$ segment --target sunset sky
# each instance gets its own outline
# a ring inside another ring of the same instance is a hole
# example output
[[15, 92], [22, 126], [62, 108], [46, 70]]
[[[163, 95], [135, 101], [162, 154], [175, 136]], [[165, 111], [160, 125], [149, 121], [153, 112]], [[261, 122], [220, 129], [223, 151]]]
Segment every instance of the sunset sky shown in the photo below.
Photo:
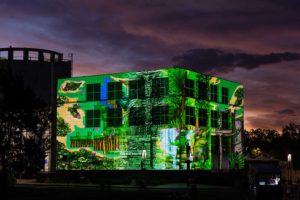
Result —
[[290, 122], [300, 123], [299, 113], [300, 107], [300, 0], [254, 0], [250, 1], [232, 0], [211, 0], [207, 1], [193, 0], [67, 0], [0, 0], [0, 47], [28, 47], [48, 49], [64, 53], [66, 59], [69, 53], [74, 53], [74, 65], [73, 76], [92, 75], [103, 73], [156, 69], [175, 65], [184, 66], [189, 69], [214, 75], [242, 83], [245, 88], [245, 129], [258, 128], [267, 128], [281, 130], [281, 127]]

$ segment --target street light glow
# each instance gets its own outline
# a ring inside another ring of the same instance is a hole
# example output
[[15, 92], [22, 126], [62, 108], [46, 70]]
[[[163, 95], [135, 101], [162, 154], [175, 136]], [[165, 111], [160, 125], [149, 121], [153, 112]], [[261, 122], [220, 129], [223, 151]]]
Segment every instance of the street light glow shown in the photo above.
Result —
[[290, 162], [292, 161], [292, 156], [293, 155], [289, 154], [287, 156], [287, 161]]

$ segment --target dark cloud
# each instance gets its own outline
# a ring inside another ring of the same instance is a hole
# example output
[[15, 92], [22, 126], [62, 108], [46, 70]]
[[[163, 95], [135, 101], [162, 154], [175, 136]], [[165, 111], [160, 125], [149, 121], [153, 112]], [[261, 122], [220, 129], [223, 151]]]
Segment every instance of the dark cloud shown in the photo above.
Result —
[[300, 63], [300, 61], [292, 61], [288, 62], [277, 63], [249, 70], [242, 68], [238, 68], [232, 72], [216, 74], [227, 79], [236, 81], [241, 83], [244, 85], [245, 97], [245, 124], [247, 129], [259, 127], [264, 128], [273, 128], [280, 131], [283, 126], [291, 122], [295, 122], [296, 124], [300, 124], [299, 118], [300, 108], [299, 102], [300, 94], [296, 91], [300, 91], [300, 70], [298, 70]]
[[295, 111], [291, 109], [287, 109], [289, 108], [278, 111], [278, 114], [283, 115], [294, 115], [295, 117]]
[[248, 69], [248, 70], [256, 68], [262, 65], [271, 64], [287, 61], [300, 60], [300, 54], [287, 52], [283, 53], [273, 53], [262, 55], [257, 54], [235, 53], [227, 53], [217, 49], [193, 49], [186, 52], [181, 55], [174, 57], [172, 60], [175, 66], [185, 66], [193, 70], [205, 72], [215, 71], [228, 72], [232, 71], [233, 69], [238, 67]]
[[243, 3], [237, 0], [231, 0], [227, 1], [215, 0], [205, 3], [192, 0], [183, 1], [177, 0], [168, 1], [150, 0], [143, 1], [135, 0], [122, 1], [118, 0], [106, 1], [102, 0], [94, 1], [68, 0], [63, 1], [55, 0], [49, 1], [29, 0], [25, 1], [19, 0], [2, 0], [0, 4], [0, 15], [3, 22], [10, 22], [10, 26], [15, 23], [24, 24], [19, 29], [13, 28], [20, 32], [24, 31], [30, 41], [32, 37], [56, 45], [60, 48], [69, 49], [73, 52], [79, 50], [90, 55], [90, 59], [97, 60], [101, 63], [116, 67], [120, 65], [126, 65], [134, 70], [134, 66], [150, 64], [170, 65], [171, 58], [183, 51], [193, 48], [207, 48], [234, 49], [252, 53], [257, 51], [274, 52], [274, 48], [279, 48], [287, 51], [296, 50], [299, 46], [299, 15], [296, 11], [299, 6], [292, 1], [258, 1]]

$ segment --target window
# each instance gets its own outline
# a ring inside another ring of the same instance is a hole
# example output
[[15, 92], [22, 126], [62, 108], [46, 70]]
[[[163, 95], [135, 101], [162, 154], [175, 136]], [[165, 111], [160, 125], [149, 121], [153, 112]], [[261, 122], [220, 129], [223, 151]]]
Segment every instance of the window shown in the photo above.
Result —
[[227, 112], [223, 112], [221, 113], [222, 115], [222, 127], [221, 125], [222, 129], [229, 129], [229, 120], [228, 122], [229, 118], [229, 113]]
[[87, 110], [86, 113], [86, 126], [87, 128], [92, 127], [100, 127], [100, 110]]
[[160, 97], [167, 96], [168, 94], [168, 78], [155, 78], [153, 79], [152, 80], [152, 97]]
[[218, 100], [218, 86], [216, 85], [211, 85], [211, 92], [210, 90], [211, 93], [210, 98], [211, 96], [210, 100], [214, 102], [217, 102]]
[[129, 125], [144, 125], [145, 123], [145, 107], [132, 107], [131, 109], [130, 107], [129, 118]]
[[114, 109], [110, 108], [108, 108], [107, 113], [107, 125], [113, 127], [117, 127], [122, 126], [122, 112], [121, 108]]
[[228, 88], [222, 87], [222, 103], [224, 104], [228, 104]]
[[87, 101], [99, 101], [100, 99], [100, 84], [87, 84], [87, 94], [86, 92], [87, 98], [86, 97]]
[[129, 98], [132, 99], [143, 99], [145, 96], [145, 81], [143, 80], [131, 80], [133, 81], [129, 81]]
[[207, 126], [207, 109], [199, 109], [199, 126]]
[[108, 99], [110, 100], [117, 99], [121, 99], [122, 97], [122, 84], [119, 82], [110, 82], [112, 83], [108, 83]]
[[188, 97], [194, 97], [194, 81], [190, 79], [185, 79], [185, 96]]
[[186, 125], [195, 125], [195, 116], [194, 109], [193, 107], [189, 107], [187, 106], [185, 110], [186, 112]]
[[211, 111], [211, 127], [217, 128], [218, 126], [218, 111]]
[[207, 100], [207, 83], [202, 82], [198, 82], [198, 91], [199, 99], [206, 100]]
[[168, 124], [169, 122], [169, 110], [168, 106], [156, 106], [152, 108], [152, 114], [151, 112], [152, 120], [152, 124], [157, 125], [164, 124]]

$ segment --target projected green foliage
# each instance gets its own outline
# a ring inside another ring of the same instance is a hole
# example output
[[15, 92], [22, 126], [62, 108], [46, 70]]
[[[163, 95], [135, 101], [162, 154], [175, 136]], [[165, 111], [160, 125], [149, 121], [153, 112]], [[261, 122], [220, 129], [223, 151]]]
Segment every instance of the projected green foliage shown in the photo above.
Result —
[[69, 124], [66, 123], [62, 117], [58, 117], [57, 120], [57, 128], [56, 130], [57, 136], [65, 136], [72, 131], [71, 130], [69, 127]]
[[65, 96], [58, 96], [57, 101], [57, 106], [59, 107], [65, 104], [67, 100], [67, 97]]
[[[220, 166], [231, 168], [243, 168], [242, 161], [241, 130], [243, 126], [243, 86], [237, 83], [197, 73], [192, 71], [176, 68], [171, 68], [153, 71], [133, 72], [112, 74], [64, 79], [58, 81], [57, 112], [57, 169], [140, 169], [144, 167], [148, 169], [187, 169], [187, 160], [190, 160], [190, 168], [196, 170], [210, 170]], [[219, 138], [220, 130], [226, 130], [221, 138], [221, 143]], [[211, 84], [218, 90], [211, 91]], [[212, 95], [216, 95], [214, 101], [210, 101]], [[226, 98], [228, 103], [223, 103]], [[190, 152], [186, 151], [190, 146]], [[65, 160], [64, 154], [68, 155]]]

